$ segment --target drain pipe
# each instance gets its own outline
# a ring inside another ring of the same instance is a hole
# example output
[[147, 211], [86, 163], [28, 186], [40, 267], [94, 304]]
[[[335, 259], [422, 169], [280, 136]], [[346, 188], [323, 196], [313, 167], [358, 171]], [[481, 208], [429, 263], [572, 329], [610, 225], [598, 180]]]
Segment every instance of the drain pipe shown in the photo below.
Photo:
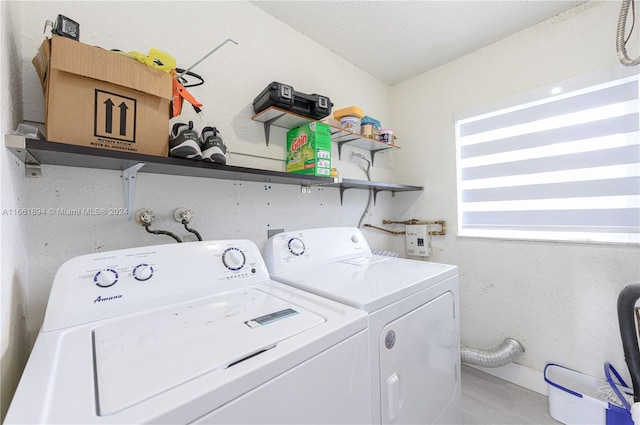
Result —
[[484, 367], [498, 367], [506, 365], [514, 361], [516, 357], [517, 357], [525, 351], [523, 346], [517, 341], [508, 337], [501, 344], [494, 348], [486, 350], [473, 348], [464, 346], [461, 346], [461, 362], [469, 364]]

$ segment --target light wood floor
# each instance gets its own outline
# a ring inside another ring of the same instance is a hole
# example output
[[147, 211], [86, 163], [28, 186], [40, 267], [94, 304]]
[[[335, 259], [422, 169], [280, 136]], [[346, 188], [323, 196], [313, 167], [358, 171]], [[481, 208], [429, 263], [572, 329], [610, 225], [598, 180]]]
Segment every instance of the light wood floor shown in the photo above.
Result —
[[463, 424], [534, 424], [539, 425], [560, 424], [549, 415], [547, 397], [462, 364], [462, 400]]

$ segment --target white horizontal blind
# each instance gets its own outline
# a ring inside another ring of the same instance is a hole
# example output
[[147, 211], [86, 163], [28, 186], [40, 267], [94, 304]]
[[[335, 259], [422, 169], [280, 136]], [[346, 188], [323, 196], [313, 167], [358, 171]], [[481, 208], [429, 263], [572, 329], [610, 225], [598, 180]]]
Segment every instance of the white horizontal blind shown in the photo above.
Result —
[[458, 235], [463, 236], [494, 237], [499, 238], [625, 243], [640, 243], [640, 142], [639, 83], [636, 75], [560, 95], [456, 121], [458, 180]]

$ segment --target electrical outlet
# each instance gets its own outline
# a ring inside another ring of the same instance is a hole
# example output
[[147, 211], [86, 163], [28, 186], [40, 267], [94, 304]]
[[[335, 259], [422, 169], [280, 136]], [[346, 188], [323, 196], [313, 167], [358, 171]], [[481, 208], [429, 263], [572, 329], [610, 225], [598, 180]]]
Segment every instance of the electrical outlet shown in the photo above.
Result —
[[305, 194], [307, 193], [311, 193], [311, 187], [307, 185], [301, 185], [301, 193]]
[[269, 235], [266, 237], [270, 238], [275, 235], [284, 232], [284, 229], [268, 229], [267, 234]]

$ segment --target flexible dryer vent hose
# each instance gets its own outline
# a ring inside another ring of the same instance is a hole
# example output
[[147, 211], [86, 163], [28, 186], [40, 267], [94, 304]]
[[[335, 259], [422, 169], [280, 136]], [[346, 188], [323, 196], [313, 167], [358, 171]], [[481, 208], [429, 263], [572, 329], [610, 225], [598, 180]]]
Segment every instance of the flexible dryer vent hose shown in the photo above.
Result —
[[501, 344], [494, 348], [486, 350], [461, 346], [461, 362], [469, 364], [484, 367], [499, 367], [511, 363], [517, 357], [525, 351], [523, 346], [517, 341], [508, 337]]

